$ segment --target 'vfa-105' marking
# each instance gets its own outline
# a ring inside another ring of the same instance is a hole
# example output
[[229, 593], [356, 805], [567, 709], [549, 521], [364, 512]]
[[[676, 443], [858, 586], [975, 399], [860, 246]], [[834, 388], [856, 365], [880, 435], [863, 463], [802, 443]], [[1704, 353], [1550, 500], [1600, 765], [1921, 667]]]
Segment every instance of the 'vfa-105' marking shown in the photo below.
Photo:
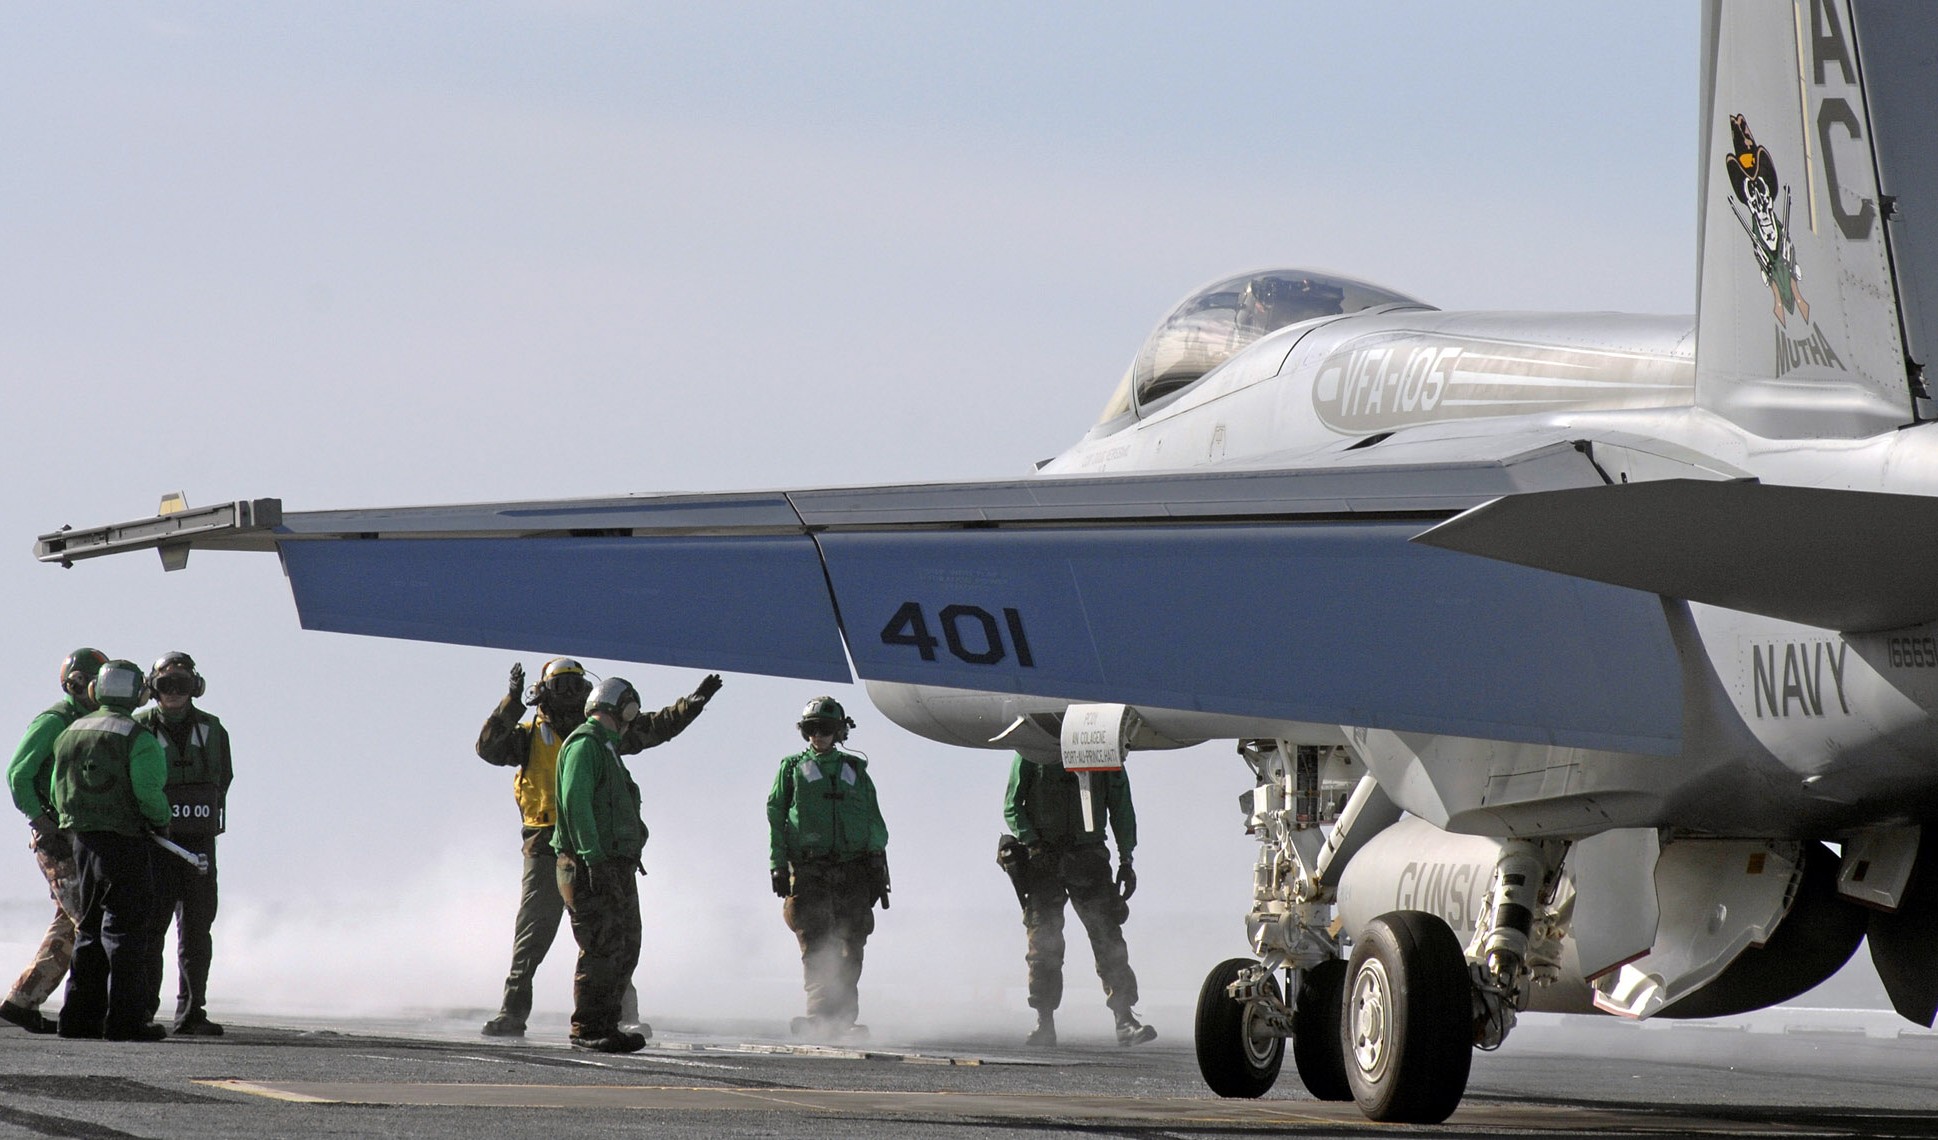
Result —
[[943, 637], [939, 640], [934, 636], [921, 604], [915, 601], [905, 601], [895, 612], [881, 631], [880, 639], [886, 645], [906, 645], [916, 647], [923, 661], [936, 661], [936, 645], [945, 643], [951, 655], [968, 664], [995, 665], [1004, 660], [1013, 648], [1018, 666], [1034, 668], [1034, 660], [1019, 611], [1011, 607], [1002, 608], [1003, 623], [1000, 628], [994, 615], [977, 605], [953, 604], [943, 606], [937, 614]]
[[1828, 675], [1836, 706], [1832, 711], [1849, 714], [1850, 710], [1845, 694], [1844, 679], [1848, 645], [1842, 641], [1815, 640], [1751, 645], [1755, 717], [1827, 716], [1824, 681]]

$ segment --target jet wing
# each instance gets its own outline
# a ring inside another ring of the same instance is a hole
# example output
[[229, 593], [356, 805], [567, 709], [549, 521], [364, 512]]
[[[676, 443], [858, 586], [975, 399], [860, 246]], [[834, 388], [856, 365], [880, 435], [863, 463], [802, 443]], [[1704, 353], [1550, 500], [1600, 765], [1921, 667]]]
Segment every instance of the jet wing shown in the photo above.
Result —
[[1413, 544], [1420, 530], [1499, 497], [1600, 483], [1591, 463], [1573, 445], [1556, 441], [1506, 455], [1288, 471], [1224, 470], [943, 484], [287, 513], [272, 499], [41, 537], [36, 556], [57, 563], [152, 546], [177, 563], [189, 548], [277, 550], [307, 628], [839, 681], [866, 679], [1578, 746], [1671, 753], [1681, 737], [1680, 673], [1661, 604], [1654, 595]]

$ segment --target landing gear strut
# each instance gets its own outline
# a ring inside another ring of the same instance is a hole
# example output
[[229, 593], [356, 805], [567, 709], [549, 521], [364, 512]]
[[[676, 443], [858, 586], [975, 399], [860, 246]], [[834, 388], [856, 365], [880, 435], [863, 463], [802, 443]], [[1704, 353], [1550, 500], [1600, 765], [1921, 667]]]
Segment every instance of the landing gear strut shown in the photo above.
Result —
[[[1370, 779], [1362, 779], [1345, 749], [1248, 740], [1239, 747], [1259, 782], [1243, 799], [1248, 829], [1262, 843], [1254, 878], [1255, 897], [1247, 928], [1259, 960], [1233, 959], [1219, 964], [1206, 979], [1197, 1005], [1196, 1044], [1200, 1068], [1209, 1086], [1222, 1097], [1258, 1097], [1272, 1087], [1282, 1067], [1286, 1039], [1291, 1038], [1295, 1065], [1309, 1093], [1322, 1100], [1351, 1100], [1341, 1035], [1346, 964], [1330, 928], [1337, 868], [1369, 837], [1397, 818], [1398, 812]], [[1329, 838], [1319, 827], [1337, 821]]]
[[[1242, 798], [1248, 831], [1260, 841], [1248, 931], [1258, 962], [1236, 958], [1220, 964], [1206, 980], [1197, 1009], [1197, 1052], [1205, 1079], [1222, 1096], [1257, 1097], [1271, 1087], [1282, 1065], [1286, 1038], [1306, 1089], [1321, 1100], [1352, 1099], [1374, 1121], [1438, 1123], [1451, 1114], [1465, 1092], [1473, 1050], [1500, 1046], [1537, 989], [1559, 977], [1563, 945], [1572, 919], [1573, 892], [1562, 890], [1570, 840], [1544, 837], [1493, 839], [1451, 836], [1423, 821], [1402, 822], [1400, 809], [1364, 771], [1366, 736], [1355, 730], [1352, 749], [1256, 740], [1239, 745], [1259, 784]], [[1486, 882], [1485, 894], [1450, 911], [1433, 890], [1419, 888], [1422, 866], [1436, 867], [1433, 883]], [[1434, 908], [1376, 913], [1368, 903], [1410, 880], [1408, 904]], [[1354, 864], [1348, 907], [1334, 918], [1348, 862]], [[1349, 961], [1341, 955], [1341, 923], [1352, 949]], [[1445, 872], [1460, 851], [1460, 880]], [[1459, 933], [1438, 912], [1455, 914]]]

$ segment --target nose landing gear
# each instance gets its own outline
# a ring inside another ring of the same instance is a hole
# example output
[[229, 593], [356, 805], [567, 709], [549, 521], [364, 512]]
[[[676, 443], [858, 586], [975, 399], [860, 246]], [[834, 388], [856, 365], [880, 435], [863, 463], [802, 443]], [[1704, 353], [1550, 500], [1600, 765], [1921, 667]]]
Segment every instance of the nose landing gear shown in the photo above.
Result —
[[1284, 1036], [1270, 1025], [1276, 1013], [1284, 1010], [1279, 984], [1271, 974], [1263, 972], [1261, 1000], [1247, 1001], [1230, 996], [1234, 984], [1249, 971], [1263, 971], [1259, 963], [1251, 958], [1233, 958], [1220, 963], [1208, 974], [1199, 996], [1194, 1031], [1196, 1051], [1201, 1073], [1212, 1091], [1226, 1098], [1258, 1098], [1271, 1089], [1280, 1073], [1284, 1054]]

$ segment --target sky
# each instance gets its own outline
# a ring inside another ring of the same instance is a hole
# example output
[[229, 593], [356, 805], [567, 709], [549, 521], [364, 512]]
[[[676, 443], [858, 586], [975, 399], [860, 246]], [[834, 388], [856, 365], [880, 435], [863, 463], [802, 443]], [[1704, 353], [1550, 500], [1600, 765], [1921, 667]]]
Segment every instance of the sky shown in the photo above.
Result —
[[[1084, 434], [1151, 325], [1205, 281], [1260, 267], [1330, 268], [1451, 308], [1693, 311], [1697, 8], [1675, 0], [1614, 4], [984, 2], [975, 5], [496, 3], [239, 5], [159, 1], [9, 6], [0, 11], [0, 390], [5, 392], [0, 592], [7, 600], [0, 715], [24, 725], [56, 697], [55, 665], [79, 644], [147, 663], [171, 648], [194, 654], [237, 753], [210, 993], [211, 1015], [494, 1009], [508, 956], [520, 861], [509, 775], [470, 751], [515, 659], [535, 674], [553, 646], [516, 652], [302, 632], [273, 557], [203, 552], [169, 575], [146, 553], [58, 570], [29, 557], [40, 532], [143, 517], [171, 490], [194, 503], [279, 496], [288, 510], [1021, 475]], [[767, 886], [763, 798], [816, 684], [732, 674], [703, 718], [677, 740], [634, 760], [650, 830], [640, 991], [648, 1020], [784, 1019], [800, 1010], [798, 957]], [[912, 737], [843, 687], [890, 826], [895, 899], [870, 944], [862, 1017], [905, 1032], [977, 1017], [1025, 1029], [1021, 924], [994, 855], [1007, 757]], [[1131, 758], [1142, 836], [1129, 939], [1149, 1015], [1181, 1040], [1203, 974], [1242, 953], [1253, 857], [1236, 805], [1250, 778], [1228, 742]], [[49, 910], [23, 844], [0, 864], [0, 975], [24, 965]], [[1071, 949], [1066, 1024], [1102, 1034], [1108, 1022], [1080, 940]], [[652, 708], [692, 689], [698, 671], [588, 660], [635, 682]], [[571, 942], [564, 931], [538, 983], [540, 1013], [569, 1009]]]

